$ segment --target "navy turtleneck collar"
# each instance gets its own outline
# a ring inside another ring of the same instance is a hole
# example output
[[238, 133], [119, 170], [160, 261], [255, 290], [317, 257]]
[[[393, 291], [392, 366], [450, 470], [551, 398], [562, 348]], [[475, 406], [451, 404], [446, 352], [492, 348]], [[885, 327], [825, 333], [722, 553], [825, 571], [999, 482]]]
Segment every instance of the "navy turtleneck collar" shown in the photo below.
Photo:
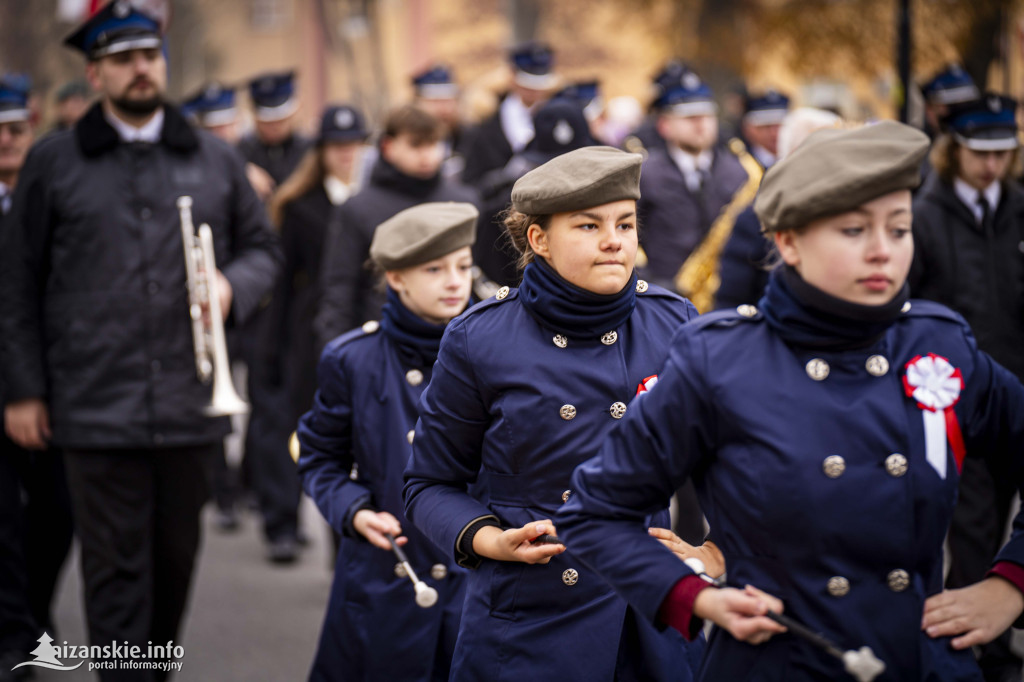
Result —
[[787, 342], [806, 348], [842, 351], [871, 346], [878, 340], [899, 316], [909, 297], [909, 287], [906, 283], [890, 302], [877, 306], [859, 305], [830, 295], [806, 282], [793, 267], [783, 265], [772, 272], [765, 294], [758, 304], [768, 324]]
[[446, 324], [437, 325], [424, 320], [408, 309], [401, 301], [397, 293], [388, 286], [386, 297], [386, 302], [382, 309], [381, 328], [384, 334], [395, 343], [403, 364], [411, 368], [430, 369], [436, 360], [439, 348]]
[[524, 269], [522, 284], [519, 288], [519, 296], [527, 310], [539, 323], [570, 338], [581, 339], [597, 338], [623, 324], [633, 312], [636, 302], [636, 276], [635, 271], [624, 288], [617, 293], [609, 295], [596, 294], [572, 284], [563, 278], [542, 258], [538, 257]]

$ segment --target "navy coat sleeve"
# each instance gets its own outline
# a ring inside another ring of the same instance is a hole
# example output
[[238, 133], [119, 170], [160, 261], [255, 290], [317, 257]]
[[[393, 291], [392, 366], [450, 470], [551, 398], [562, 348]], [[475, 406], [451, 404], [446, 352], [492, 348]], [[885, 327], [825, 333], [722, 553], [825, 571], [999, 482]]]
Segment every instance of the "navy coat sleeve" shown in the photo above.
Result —
[[673, 341], [670, 354], [654, 388], [635, 398], [621, 424], [613, 430], [598, 455], [577, 467], [572, 480], [573, 494], [554, 522], [574, 553], [599, 572], [635, 608], [652, 622], [672, 586], [693, 572], [645, 530], [644, 517], [666, 507], [673, 493], [714, 448], [715, 422], [708, 388], [703, 379], [703, 350], [696, 338], [686, 332], [693, 321], [682, 328]]
[[330, 352], [338, 346], [333, 345], [324, 351], [318, 367], [318, 381], [320, 388], [315, 395], [313, 408], [300, 419], [297, 431], [300, 446], [299, 471], [304, 487], [332, 528], [339, 533], [351, 535], [351, 516], [359, 509], [372, 503], [370, 490], [350, 477], [354, 458], [352, 450], [352, 428], [353, 410], [349, 380], [336, 353]]
[[715, 309], [734, 308], [740, 304], [756, 303], [762, 296], [768, 280], [768, 273], [765, 267], [771, 252], [770, 242], [760, 233], [760, 223], [752, 208], [748, 207], [737, 217], [733, 230], [722, 251], [720, 258], [720, 285], [715, 297]]
[[485, 398], [475, 376], [464, 320], [455, 319], [446, 330], [429, 385], [422, 395], [412, 454], [405, 472], [404, 502], [407, 517], [444, 551], [455, 554], [460, 534], [475, 520], [493, 516], [491, 511], [468, 493], [468, 486], [476, 481], [481, 467], [481, 448], [490, 419]]
[[46, 277], [47, 252], [51, 238], [52, 212], [51, 196], [46, 179], [45, 157], [38, 151], [50, 141], [44, 140], [31, 149], [20, 172], [11, 210], [5, 221], [5, 228], [0, 238], [0, 261], [3, 265], [0, 275], [0, 309], [3, 328], [2, 341], [3, 373], [6, 383], [4, 399], [9, 402], [30, 398], [43, 398], [46, 393], [46, 375], [43, 354], [41, 304]]

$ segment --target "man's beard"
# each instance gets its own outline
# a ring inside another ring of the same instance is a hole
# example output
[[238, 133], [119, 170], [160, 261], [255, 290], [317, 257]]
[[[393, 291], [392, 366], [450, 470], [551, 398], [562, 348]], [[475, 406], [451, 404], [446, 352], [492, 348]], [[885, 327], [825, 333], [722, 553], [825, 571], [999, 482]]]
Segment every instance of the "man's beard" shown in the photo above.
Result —
[[164, 104], [163, 99], [161, 95], [156, 95], [145, 99], [129, 99], [125, 97], [115, 98], [111, 98], [111, 104], [117, 109], [127, 114], [139, 116], [143, 116], [151, 114]]

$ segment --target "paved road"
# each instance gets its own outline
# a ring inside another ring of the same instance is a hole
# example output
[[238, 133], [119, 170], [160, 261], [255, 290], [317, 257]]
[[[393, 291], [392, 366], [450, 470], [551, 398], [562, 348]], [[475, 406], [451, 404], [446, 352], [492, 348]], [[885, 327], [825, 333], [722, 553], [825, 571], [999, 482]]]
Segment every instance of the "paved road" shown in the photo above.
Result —
[[[184, 648], [182, 671], [172, 678], [176, 682], [287, 682], [305, 680], [315, 649], [330, 586], [327, 529], [313, 504], [305, 499], [303, 513], [305, 530], [313, 542], [295, 565], [279, 568], [266, 562], [255, 515], [245, 516], [242, 531], [227, 536], [212, 527], [212, 515], [206, 515], [204, 543], [198, 565], [191, 604], [180, 643]], [[56, 644], [87, 645], [81, 600], [77, 555], [71, 556], [56, 598], [55, 616], [61, 631]], [[37, 668], [35, 682], [93, 682], [95, 675], [86, 671], [88, 662], [76, 671], [49, 671]], [[73, 665], [76, 660], [61, 661]]]

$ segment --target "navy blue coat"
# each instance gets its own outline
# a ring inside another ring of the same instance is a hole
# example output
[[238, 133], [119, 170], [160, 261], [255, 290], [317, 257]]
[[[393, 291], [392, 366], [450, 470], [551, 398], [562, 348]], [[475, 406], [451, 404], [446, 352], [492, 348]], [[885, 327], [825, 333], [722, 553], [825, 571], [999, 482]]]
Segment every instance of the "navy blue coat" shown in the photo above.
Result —
[[641, 199], [637, 202], [641, 243], [648, 260], [641, 274], [654, 283], [675, 290], [674, 280], [681, 266], [706, 235], [713, 221], [747, 179], [747, 175], [735, 156], [725, 149], [715, 148], [709, 179], [701, 193], [695, 194], [689, 190], [682, 172], [666, 151], [653, 151], [644, 164], [640, 182]]
[[[430, 376], [430, 368], [405, 368], [394, 345], [373, 323], [339, 337], [325, 348], [318, 369], [319, 387], [312, 410], [302, 417], [297, 430], [301, 449], [299, 468], [304, 486], [334, 530], [342, 535], [329, 604], [310, 680], [446, 680], [464, 593], [464, 570], [405, 519], [401, 497], [403, 470], [410, 453], [410, 439], [416, 418], [418, 400]], [[417, 576], [439, 592], [439, 601], [431, 608], [417, 607], [412, 582], [395, 574], [396, 555], [371, 545], [351, 528], [351, 516], [366, 504], [396, 516], [409, 540], [404, 549]], [[446, 576], [438, 580], [430, 574], [436, 565], [445, 566]], [[421, 371], [422, 382], [407, 379], [409, 370]]]
[[[715, 312], [685, 326], [675, 340], [657, 386], [637, 400], [598, 456], [578, 469], [573, 478], [574, 495], [556, 522], [570, 546], [595, 567], [646, 617], [653, 620], [670, 587], [691, 572], [642, 531], [643, 517], [664, 503], [688, 475], [693, 477], [714, 538], [724, 552], [730, 583], [755, 585], [783, 599], [787, 613], [846, 649], [869, 645], [889, 669], [879, 680], [981, 680], [971, 651], [952, 651], [948, 638], [932, 639], [920, 630], [925, 598], [942, 590], [942, 544], [956, 500], [958, 475], [947, 445], [947, 477], [941, 478], [926, 458], [922, 410], [903, 392], [904, 367], [917, 356], [935, 352], [960, 369], [966, 386], [955, 409], [969, 452], [1016, 459], [1014, 470], [1020, 476], [1024, 441], [1024, 390], [1014, 376], [979, 351], [964, 320], [941, 305], [916, 300], [870, 348], [847, 351], [810, 351], [786, 344], [758, 313], [748, 319], [732, 311]], [[838, 661], [788, 633], [757, 647], [742, 643], [717, 628], [710, 638], [700, 679], [778, 681], [847, 679]], [[1024, 565], [1024, 537], [1018, 516], [1018, 532], [1000, 557]], [[828, 363], [828, 376], [812, 379], [806, 365], [816, 357]], [[830, 455], [844, 458], [842, 467], [824, 462]]]
[[733, 308], [746, 303], [756, 303], [763, 294], [769, 278], [769, 271], [767, 267], [773, 251], [772, 242], [761, 233], [761, 225], [751, 205], [738, 215], [732, 231], [722, 251], [719, 264], [720, 286], [716, 293], [714, 305], [716, 309]]
[[[448, 324], [430, 385], [423, 395], [412, 456], [406, 472], [405, 500], [408, 517], [449, 555], [455, 554], [460, 534], [476, 520], [492, 516], [504, 527], [521, 527], [532, 521], [551, 517], [569, 494], [571, 470], [595, 453], [645, 379], [660, 372], [670, 335], [697, 312], [684, 299], [639, 281], [635, 309], [608, 346], [596, 338], [585, 341], [570, 339], [563, 349], [554, 343], [555, 332], [538, 323], [512, 289], [502, 300], [488, 299]], [[452, 680], [536, 680], [689, 679], [688, 657], [699, 657], [703, 645], [687, 645], [676, 631], [659, 632], [628, 611], [626, 603], [570, 550], [541, 565], [483, 560], [469, 576], [463, 618], [452, 666]], [[665, 504], [651, 525], [668, 526]], [[475, 498], [467, 493], [467, 486], [479, 482], [483, 489]]]

